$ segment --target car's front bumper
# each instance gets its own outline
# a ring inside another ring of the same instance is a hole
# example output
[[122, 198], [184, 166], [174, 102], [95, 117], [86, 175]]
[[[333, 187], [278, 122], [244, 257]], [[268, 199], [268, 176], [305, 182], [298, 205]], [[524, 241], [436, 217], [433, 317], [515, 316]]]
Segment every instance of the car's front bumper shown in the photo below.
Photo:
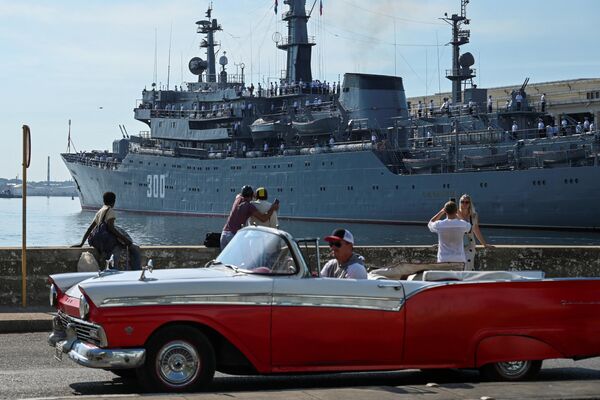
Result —
[[136, 368], [142, 366], [145, 360], [145, 349], [141, 348], [114, 349], [102, 348], [90, 343], [78, 339], [75, 329], [69, 325], [64, 330], [61, 325], [56, 321], [53, 325], [53, 332], [49, 334], [48, 341], [49, 345], [55, 348], [55, 359], [62, 360], [62, 354], [67, 354], [70, 359], [80, 365], [92, 368], [115, 369], [125, 369]]

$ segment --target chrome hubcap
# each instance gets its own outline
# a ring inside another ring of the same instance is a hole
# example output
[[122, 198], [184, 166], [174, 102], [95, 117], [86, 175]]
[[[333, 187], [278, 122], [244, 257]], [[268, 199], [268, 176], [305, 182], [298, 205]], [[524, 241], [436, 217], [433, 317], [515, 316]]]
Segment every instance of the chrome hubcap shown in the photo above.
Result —
[[159, 377], [165, 382], [172, 386], [183, 386], [194, 380], [197, 376], [200, 370], [200, 359], [197, 351], [193, 345], [184, 341], [173, 341], [168, 343], [160, 349], [156, 359], [156, 370]]
[[513, 377], [521, 375], [527, 371], [530, 365], [530, 361], [513, 361], [509, 362], [501, 362], [496, 364], [500, 372], [507, 376]]

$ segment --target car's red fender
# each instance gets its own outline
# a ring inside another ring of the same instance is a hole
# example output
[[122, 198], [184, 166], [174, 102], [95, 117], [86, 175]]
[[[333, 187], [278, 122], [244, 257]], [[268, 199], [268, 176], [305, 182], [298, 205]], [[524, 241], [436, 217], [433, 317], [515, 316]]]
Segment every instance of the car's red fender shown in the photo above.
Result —
[[566, 356], [558, 351], [550, 345], [542, 341], [532, 337], [512, 335], [503, 335], [499, 336], [488, 337], [480, 341], [477, 346], [475, 363], [476, 367], [480, 367], [486, 364], [498, 362], [505, 362], [519, 360], [541, 360], [555, 358], [563, 358]]

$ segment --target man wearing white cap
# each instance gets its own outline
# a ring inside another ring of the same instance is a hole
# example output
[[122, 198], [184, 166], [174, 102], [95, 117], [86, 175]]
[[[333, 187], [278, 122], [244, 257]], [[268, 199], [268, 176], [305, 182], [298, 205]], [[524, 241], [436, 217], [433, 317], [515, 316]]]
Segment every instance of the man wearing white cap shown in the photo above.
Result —
[[367, 279], [367, 272], [364, 263], [364, 258], [353, 252], [354, 240], [353, 236], [349, 230], [339, 228], [333, 231], [331, 235], [324, 238], [325, 241], [329, 243], [334, 258], [326, 263], [320, 273], [321, 277], [348, 279]]

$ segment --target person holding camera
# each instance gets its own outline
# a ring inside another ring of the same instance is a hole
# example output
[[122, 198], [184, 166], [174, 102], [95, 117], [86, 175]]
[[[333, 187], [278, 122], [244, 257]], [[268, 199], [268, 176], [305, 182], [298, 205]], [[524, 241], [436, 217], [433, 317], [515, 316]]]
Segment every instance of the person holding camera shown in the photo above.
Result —
[[[428, 224], [429, 231], [438, 234], [438, 243], [437, 262], [441, 263], [446, 262], [460, 262], [466, 264], [466, 259], [464, 250], [463, 239], [464, 235], [468, 233], [471, 228], [471, 224], [459, 218], [457, 213], [458, 207], [454, 201], [448, 201], [440, 211], [432, 217]], [[446, 219], [440, 219], [445, 215]]]

